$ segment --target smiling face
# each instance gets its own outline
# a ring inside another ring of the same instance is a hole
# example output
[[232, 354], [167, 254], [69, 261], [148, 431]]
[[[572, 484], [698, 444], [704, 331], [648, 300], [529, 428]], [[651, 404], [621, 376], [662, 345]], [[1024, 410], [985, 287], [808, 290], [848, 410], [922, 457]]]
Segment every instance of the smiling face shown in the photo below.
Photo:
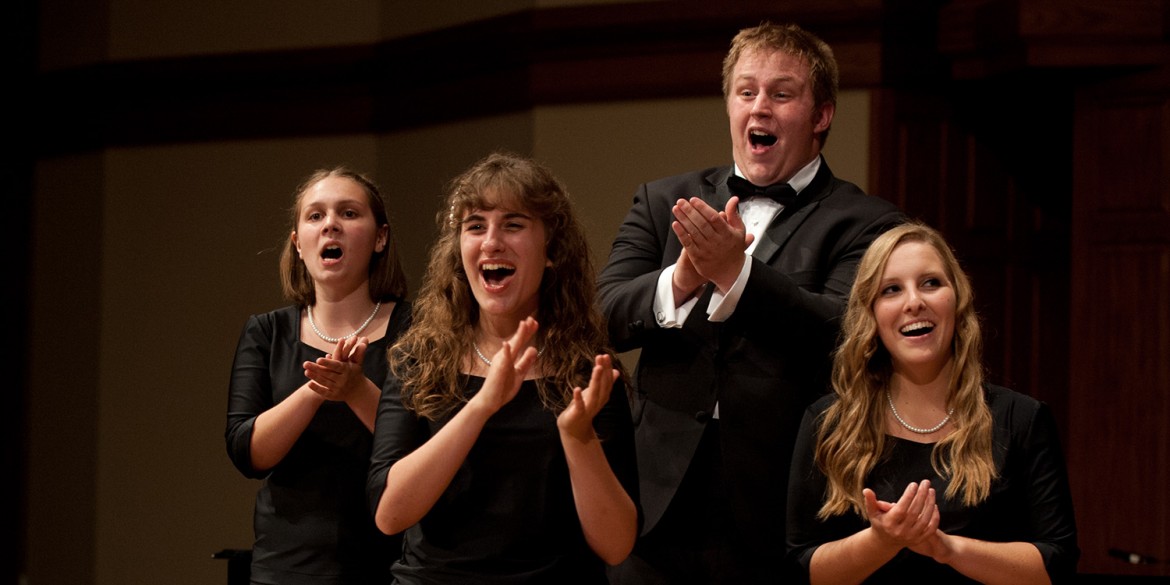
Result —
[[835, 108], [831, 103], [816, 105], [809, 77], [809, 66], [805, 61], [786, 52], [760, 49], [745, 51], [732, 70], [729, 80], [727, 103], [734, 160], [749, 181], [762, 186], [787, 180], [820, 153], [821, 140], [817, 135], [830, 127]]
[[337, 294], [346, 294], [362, 284], [368, 282], [370, 261], [375, 252], [381, 252], [387, 244], [388, 226], [378, 226], [370, 207], [368, 194], [359, 184], [349, 178], [329, 176], [310, 186], [299, 200], [296, 227], [291, 238], [319, 294], [325, 290], [333, 290]]
[[879, 284], [878, 295], [873, 304], [873, 311], [880, 339], [890, 356], [894, 373], [919, 378], [933, 379], [951, 359], [955, 328], [956, 294], [938, 252], [931, 245], [917, 241], [907, 241], [897, 245], [889, 256]]
[[547, 241], [545, 227], [542, 221], [525, 211], [510, 208], [506, 199], [497, 193], [486, 196], [486, 209], [476, 208], [467, 210], [459, 224], [462, 264], [473, 294], [479, 306], [480, 317], [513, 325], [526, 317], [535, 315], [539, 306], [539, 293], [545, 267], [550, 265], [547, 255]]

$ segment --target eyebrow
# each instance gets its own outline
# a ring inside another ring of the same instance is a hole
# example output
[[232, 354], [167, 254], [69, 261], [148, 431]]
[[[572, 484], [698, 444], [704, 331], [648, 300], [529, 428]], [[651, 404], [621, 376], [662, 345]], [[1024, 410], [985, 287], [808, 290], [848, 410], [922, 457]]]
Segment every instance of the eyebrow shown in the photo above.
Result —
[[[515, 219], [517, 218], [531, 220], [531, 216], [525, 213], [516, 211], [510, 211], [504, 213], [504, 219]], [[465, 223], [472, 221], [482, 220], [485, 218], [479, 210], [478, 210], [465, 216], [461, 223]]]
[[316, 201], [308, 202], [303, 204], [303, 209], [326, 207], [333, 205], [344, 207], [369, 207], [368, 203], [359, 199], [353, 198], [348, 198], [336, 201], [332, 203], [328, 203], [320, 201]]
[[796, 82], [800, 81], [798, 76], [786, 73], [775, 76], [766, 75], [762, 77], [753, 73], [749, 74], [741, 74], [735, 77], [733, 81], [754, 81], [761, 80], [765, 83], [769, 84], [774, 83]]

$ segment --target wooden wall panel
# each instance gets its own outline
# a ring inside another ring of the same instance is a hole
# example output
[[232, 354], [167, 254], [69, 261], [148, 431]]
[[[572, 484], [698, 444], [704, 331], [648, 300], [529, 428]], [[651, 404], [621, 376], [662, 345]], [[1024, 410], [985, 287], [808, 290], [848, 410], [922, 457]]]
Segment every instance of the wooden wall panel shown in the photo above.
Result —
[[[1164, 495], [1170, 490], [1170, 332], [1170, 66], [1155, 72], [1086, 89], [1077, 98], [1073, 241], [1070, 423], [1076, 430], [1068, 450], [1083, 551], [1083, 572], [1170, 576], [1170, 505]], [[1147, 564], [1129, 564], [1109, 554], [1111, 548], [1157, 560]]]
[[[1067, 390], [1068, 229], [1066, 208], [1050, 205], [1052, 200], [1070, 201], [1066, 180], [1039, 181], [1035, 177], [1042, 173], [1058, 177], [1072, 173], [1068, 146], [1048, 145], [1049, 140], [1058, 142], [1063, 133], [1039, 137], [1035, 148], [1067, 155], [1035, 158], [1025, 165], [1014, 150], [1000, 148], [1015, 121], [1009, 116], [990, 117], [979, 105], [979, 99], [962, 98], [963, 87], [952, 91], [879, 91], [874, 94], [873, 184], [877, 194], [896, 202], [907, 214], [942, 230], [973, 281], [986, 344], [984, 357], [990, 380], [1047, 401], [1063, 420]], [[1048, 108], [1048, 117], [1036, 117], [1040, 128], [1056, 124], [1058, 116], [1070, 117], [1069, 110], [1058, 105]]]

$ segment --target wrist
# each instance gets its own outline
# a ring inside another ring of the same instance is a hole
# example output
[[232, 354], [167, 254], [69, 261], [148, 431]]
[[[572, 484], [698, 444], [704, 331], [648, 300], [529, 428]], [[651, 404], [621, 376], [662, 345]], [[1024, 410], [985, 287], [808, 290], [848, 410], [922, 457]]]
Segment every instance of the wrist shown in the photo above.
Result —
[[902, 543], [896, 540], [885, 533], [876, 529], [871, 525], [862, 531], [863, 539], [868, 545], [872, 549], [879, 551], [883, 554], [887, 554], [891, 557], [905, 547]]
[[960, 550], [963, 546], [961, 539], [954, 538], [940, 531], [936, 531], [934, 538], [936, 544], [932, 548], [931, 558], [941, 564], [949, 565], [960, 555]]
[[681, 302], [687, 300], [696, 294], [698, 289], [707, 282], [701, 279], [687, 279], [680, 276], [676, 269], [675, 275], [672, 279], [672, 286], [674, 290], [675, 298]]
[[488, 400], [485, 393], [482, 389], [468, 401], [461, 410], [469, 418], [483, 422], [490, 418], [503, 405], [496, 405]]
[[596, 434], [591, 425], [589, 428], [578, 430], [565, 427], [557, 426], [562, 443], [571, 443], [577, 445], [587, 445], [598, 440]]
[[719, 273], [712, 278], [712, 280], [718, 288], [721, 294], [726, 295], [736, 284], [742, 278], [746, 278], [750, 272], [750, 268], [752, 259], [750, 255], [744, 254], [739, 261], [732, 259], [725, 263]]
[[308, 383], [300, 388], [301, 399], [307, 402], [313, 407], [317, 407], [326, 402], [328, 400], [319, 393], [311, 388]]

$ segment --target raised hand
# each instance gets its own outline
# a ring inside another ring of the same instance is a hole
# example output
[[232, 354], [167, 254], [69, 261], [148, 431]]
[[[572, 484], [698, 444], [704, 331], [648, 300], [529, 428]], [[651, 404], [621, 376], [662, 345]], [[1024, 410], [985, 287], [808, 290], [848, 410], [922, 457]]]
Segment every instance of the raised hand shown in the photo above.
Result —
[[586, 442], [596, 438], [592, 423], [593, 419], [609, 400], [613, 385], [620, 373], [612, 367], [612, 357], [606, 354], [596, 356], [588, 388], [583, 389], [579, 387], [573, 389], [573, 396], [567, 407], [557, 416], [557, 424], [561, 433], [581, 442]]
[[683, 245], [689, 261], [699, 275], [716, 285], [721, 291], [726, 292], [739, 274], [744, 262], [744, 252], [752, 240], [738, 214], [738, 197], [732, 197], [722, 211], [718, 211], [699, 198], [694, 197], [688, 200], [680, 198], [672, 209], [675, 219], [671, 227]]
[[[520, 386], [537, 357], [537, 350], [527, 345], [539, 326], [533, 317], [528, 317], [521, 321], [512, 337], [504, 342], [492, 359], [483, 387], [472, 399], [470, 403], [486, 407], [490, 412], [494, 412], [513, 399], [517, 393]], [[525, 348], [518, 352], [514, 348]]]

